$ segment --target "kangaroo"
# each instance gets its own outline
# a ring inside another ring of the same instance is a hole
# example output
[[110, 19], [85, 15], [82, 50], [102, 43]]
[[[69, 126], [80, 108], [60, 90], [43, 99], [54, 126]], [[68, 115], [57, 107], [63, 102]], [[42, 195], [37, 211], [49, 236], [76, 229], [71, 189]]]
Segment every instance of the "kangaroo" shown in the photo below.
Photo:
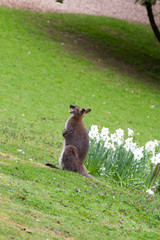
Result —
[[[60, 157], [59, 162], [63, 170], [69, 170], [67, 171], [77, 172], [88, 178], [93, 178], [89, 175], [85, 169], [84, 164], [85, 158], [88, 152], [89, 144], [89, 139], [88, 132], [82, 120], [83, 120], [84, 116], [91, 111], [91, 109], [87, 109], [81, 108], [77, 106], [70, 105], [70, 109], [71, 109], [70, 113], [72, 114], [66, 122], [64, 132], [63, 130], [64, 144], [63, 149]], [[48, 163], [49, 164], [45, 164], [50, 167], [57, 168], [56, 166]]]

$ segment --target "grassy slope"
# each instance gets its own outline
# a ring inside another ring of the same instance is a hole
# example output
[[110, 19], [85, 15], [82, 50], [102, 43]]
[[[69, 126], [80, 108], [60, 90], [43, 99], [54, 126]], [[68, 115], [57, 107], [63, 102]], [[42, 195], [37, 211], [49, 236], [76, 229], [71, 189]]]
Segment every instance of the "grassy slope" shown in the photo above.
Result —
[[16, 239], [64, 239], [69, 237], [72, 239], [133, 239], [158, 239], [159, 234], [158, 232], [159, 212], [158, 208], [159, 202], [159, 196], [150, 197], [136, 190], [121, 188], [112, 183], [109, 183], [111, 187], [94, 182], [74, 173], [64, 172], [45, 168], [44, 165], [29, 163], [22, 159], [16, 159], [11, 156], [4, 161], [5, 165], [2, 165], [1, 184], [1, 194], [0, 198], [1, 210], [1, 227], [0, 236], [3, 239], [8, 239], [17, 235]]
[[[43, 163], [47, 160], [56, 163], [62, 147], [62, 140], [61, 133], [68, 115], [68, 105], [73, 104], [92, 108], [92, 113], [85, 118], [86, 127], [96, 124], [108, 127], [112, 130], [129, 127], [140, 133], [139, 142], [143, 142], [159, 137], [159, 125], [160, 111], [159, 107], [160, 53], [160, 48], [148, 26], [126, 22], [108, 18], [79, 15], [55, 14], [41, 14], [24, 11], [0, 8], [0, 29], [1, 33], [0, 48], [0, 67], [1, 71], [0, 82], [0, 100], [1, 104], [0, 111], [0, 151], [8, 155], [0, 154], [1, 170], [0, 180], [2, 181], [0, 194], [2, 226], [0, 233], [3, 239], [16, 236], [20, 239], [63, 239], [67, 238], [82, 239], [106, 239], [106, 234], [109, 239], [123, 238], [132, 239], [156, 239], [158, 235], [158, 196], [150, 198], [136, 191], [131, 191], [124, 188], [119, 189], [113, 182], [111, 188], [89, 181], [78, 175], [44, 168]], [[16, 150], [22, 149], [25, 154]], [[155, 104], [155, 108], [150, 107]], [[38, 165], [41, 161], [42, 165]]]

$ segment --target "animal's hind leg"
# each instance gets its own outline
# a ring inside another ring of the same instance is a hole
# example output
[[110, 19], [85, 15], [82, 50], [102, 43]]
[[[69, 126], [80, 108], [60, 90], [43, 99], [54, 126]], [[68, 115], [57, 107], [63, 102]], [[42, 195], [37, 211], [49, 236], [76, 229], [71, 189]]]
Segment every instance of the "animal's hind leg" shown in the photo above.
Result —
[[88, 174], [84, 166], [85, 165], [82, 165], [79, 170], [79, 173], [84, 176], [88, 178], [94, 178], [89, 174]]
[[67, 145], [64, 150], [62, 158], [62, 162], [61, 163], [63, 169], [66, 170], [76, 172], [80, 172], [78, 171], [79, 169], [78, 152], [76, 147], [72, 145]]

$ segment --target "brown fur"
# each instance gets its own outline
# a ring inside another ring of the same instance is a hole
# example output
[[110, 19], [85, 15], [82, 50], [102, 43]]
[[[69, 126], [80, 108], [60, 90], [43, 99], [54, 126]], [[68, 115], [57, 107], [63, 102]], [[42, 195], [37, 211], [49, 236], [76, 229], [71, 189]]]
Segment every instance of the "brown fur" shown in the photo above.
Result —
[[[89, 144], [89, 139], [88, 132], [82, 120], [83, 120], [85, 114], [89, 113], [92, 109], [84, 109], [76, 106], [70, 105], [70, 109], [71, 109], [70, 113], [72, 114], [70, 118], [66, 121], [65, 128], [63, 132], [64, 142], [64, 144], [60, 159], [59, 158], [60, 166], [61, 164], [63, 170], [69, 170], [67, 171], [77, 172], [89, 178], [93, 178], [86, 172], [84, 165], [85, 158], [88, 152]], [[58, 169], [55, 165], [48, 163], [45, 165], [47, 166]]]
[[92, 110], [88, 109], [83, 109], [79, 107], [71, 105], [70, 107], [72, 116], [67, 120], [65, 128], [63, 132], [64, 140], [65, 138], [63, 150], [59, 161], [63, 169], [66, 170], [70, 171], [77, 172], [87, 177], [91, 177], [86, 171], [84, 165], [85, 158], [88, 152], [89, 144], [89, 139], [88, 132], [82, 120], [83, 120], [84, 115], [90, 112]]

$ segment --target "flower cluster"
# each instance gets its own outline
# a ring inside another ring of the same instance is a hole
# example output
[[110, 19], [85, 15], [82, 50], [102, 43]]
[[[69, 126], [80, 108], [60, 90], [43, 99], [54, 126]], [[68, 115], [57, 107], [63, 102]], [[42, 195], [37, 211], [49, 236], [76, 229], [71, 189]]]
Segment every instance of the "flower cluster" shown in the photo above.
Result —
[[100, 132], [99, 129], [97, 125], [92, 125], [90, 131], [89, 130], [89, 135], [90, 139], [94, 139], [97, 143], [101, 141], [105, 142], [104, 143], [104, 147], [107, 149], [111, 149], [115, 151], [115, 150], [121, 146], [128, 152], [130, 151], [134, 156], [135, 161], [139, 161], [144, 157], [144, 153], [150, 154], [151, 158], [151, 162], [155, 164], [160, 163], [160, 153], [156, 154], [156, 148], [159, 146], [160, 142], [156, 140], [147, 142], [144, 147], [139, 147], [138, 144], [133, 141], [134, 131], [128, 128], [128, 132], [126, 140], [124, 137], [124, 130], [120, 128], [115, 131], [114, 133], [110, 134], [109, 129], [104, 127], [103, 127]]
[[151, 161], [152, 163], [156, 164], [160, 163], [160, 153], [157, 154], [152, 156]]
[[151, 189], [147, 189], [146, 192], [147, 193], [151, 195], [154, 195], [154, 193]]
[[155, 187], [158, 183], [159, 179], [160, 167], [160, 153], [157, 152], [160, 146], [160, 141], [155, 140], [147, 142], [145, 145], [140, 147], [135, 141], [134, 143], [135, 136], [134, 131], [128, 128], [128, 132], [125, 132], [122, 128], [117, 129], [114, 133], [110, 133], [109, 129], [104, 127], [100, 130], [97, 125], [92, 125], [89, 134], [90, 140], [90, 145], [88, 154], [86, 158], [85, 165], [88, 171], [92, 174], [97, 173], [106, 177], [110, 177], [119, 182], [119, 184], [128, 186], [130, 185], [134, 186], [138, 188], [142, 188], [148, 191], [147, 193], [152, 194], [149, 188], [150, 188], [154, 182]]

